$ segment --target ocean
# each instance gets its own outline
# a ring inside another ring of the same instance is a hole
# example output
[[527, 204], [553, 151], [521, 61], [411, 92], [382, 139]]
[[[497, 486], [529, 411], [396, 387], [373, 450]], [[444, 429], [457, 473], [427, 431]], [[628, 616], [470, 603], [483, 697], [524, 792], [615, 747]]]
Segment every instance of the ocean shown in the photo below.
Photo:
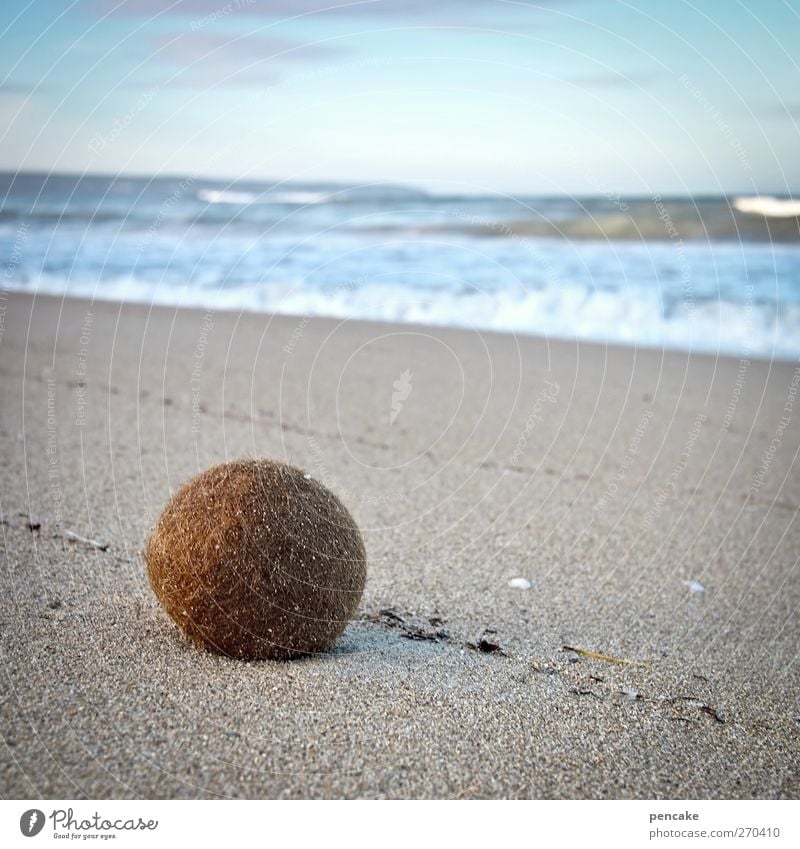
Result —
[[744, 356], [790, 359], [800, 358], [800, 229], [796, 202], [780, 198], [555, 197], [445, 196], [388, 184], [358, 186], [213, 180], [199, 177], [87, 177], [0, 173], [0, 260], [3, 289], [75, 297], [438, 325]]

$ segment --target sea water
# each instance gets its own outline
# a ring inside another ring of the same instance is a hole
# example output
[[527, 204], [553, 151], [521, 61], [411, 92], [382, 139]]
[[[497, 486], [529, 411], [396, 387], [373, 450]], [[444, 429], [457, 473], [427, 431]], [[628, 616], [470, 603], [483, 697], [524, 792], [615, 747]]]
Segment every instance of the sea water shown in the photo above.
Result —
[[800, 356], [800, 244], [796, 218], [768, 221], [761, 212], [736, 211], [737, 199], [702, 199], [446, 196], [386, 185], [355, 186], [220, 181], [191, 176], [162, 178], [92, 177], [0, 174], [0, 261], [3, 289], [77, 297], [440, 325], [716, 353], [793, 359]]

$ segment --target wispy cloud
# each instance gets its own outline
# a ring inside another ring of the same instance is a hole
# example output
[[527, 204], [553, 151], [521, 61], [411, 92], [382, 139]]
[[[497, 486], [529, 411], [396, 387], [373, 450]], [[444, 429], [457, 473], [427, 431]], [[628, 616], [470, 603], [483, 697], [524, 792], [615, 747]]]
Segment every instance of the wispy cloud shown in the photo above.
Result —
[[259, 85], [275, 80], [283, 70], [298, 63], [316, 62], [334, 59], [345, 52], [339, 47], [323, 44], [306, 44], [279, 38], [257, 35], [240, 35], [211, 32], [189, 31], [176, 36], [163, 36], [156, 40], [157, 61], [171, 70], [171, 84], [184, 86], [239, 85]]
[[239, 66], [255, 62], [284, 62], [328, 59], [343, 52], [340, 48], [325, 44], [303, 43], [280, 38], [257, 35], [239, 35], [214, 32], [187, 32], [177, 36], [165, 36], [156, 42], [160, 58], [182, 63], [210, 60], [214, 62]]
[[0, 96], [21, 95], [31, 95], [34, 91], [35, 86], [26, 84], [13, 82], [8, 82], [0, 84]]
[[[486, 11], [488, 5], [500, 10], [510, 6], [502, 3], [488, 3], [484, 0], [402, 0], [175, 0], [171, 3], [167, 0], [93, 0], [92, 9], [103, 14], [146, 16], [173, 15], [204, 17], [210, 15], [224, 15], [236, 13], [274, 18], [284, 18], [312, 14], [365, 15], [393, 14], [407, 17], [430, 16], [460, 10]], [[559, 0], [550, 0], [536, 5], [543, 6], [560, 5]]]
[[760, 111], [765, 117], [780, 118], [797, 121], [800, 120], [800, 102], [795, 102], [791, 103], [772, 103], [767, 105]]

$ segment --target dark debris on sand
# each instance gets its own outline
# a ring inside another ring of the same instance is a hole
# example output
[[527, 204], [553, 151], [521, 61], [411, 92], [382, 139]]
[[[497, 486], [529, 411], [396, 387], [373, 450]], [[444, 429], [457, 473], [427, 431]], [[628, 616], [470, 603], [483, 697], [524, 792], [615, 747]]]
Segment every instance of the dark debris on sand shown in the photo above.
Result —
[[396, 607], [380, 608], [377, 612], [367, 612], [360, 615], [361, 620], [397, 630], [405, 638], [411, 640], [454, 643], [482, 653], [508, 655], [506, 642], [500, 639], [496, 630], [491, 628], [484, 628], [474, 639], [463, 641], [453, 639], [445, 626], [445, 620], [438, 614], [426, 616], [411, 612], [400, 612]]
[[466, 645], [474, 650], [486, 653], [498, 653], [503, 655], [507, 655], [506, 645], [497, 635], [497, 630], [486, 628], [475, 639], [467, 642]]
[[448, 640], [450, 636], [448, 631], [444, 627], [444, 620], [437, 615], [425, 617], [412, 613], [401, 613], [394, 607], [380, 609], [377, 613], [367, 613], [362, 615], [362, 620], [399, 630], [406, 639], [438, 642]]

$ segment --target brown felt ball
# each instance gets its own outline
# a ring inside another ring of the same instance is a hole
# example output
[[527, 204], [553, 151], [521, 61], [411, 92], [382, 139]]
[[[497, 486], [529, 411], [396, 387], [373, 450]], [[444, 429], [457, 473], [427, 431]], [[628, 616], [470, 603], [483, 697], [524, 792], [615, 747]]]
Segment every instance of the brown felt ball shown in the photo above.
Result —
[[366, 579], [366, 554], [360, 533], [352, 516], [332, 492], [297, 468], [267, 460], [242, 460], [214, 466], [186, 483], [170, 500], [152, 532], [145, 552], [150, 583], [166, 611], [194, 641], [213, 651], [241, 659], [283, 659], [323, 650], [333, 644], [357, 609]]

